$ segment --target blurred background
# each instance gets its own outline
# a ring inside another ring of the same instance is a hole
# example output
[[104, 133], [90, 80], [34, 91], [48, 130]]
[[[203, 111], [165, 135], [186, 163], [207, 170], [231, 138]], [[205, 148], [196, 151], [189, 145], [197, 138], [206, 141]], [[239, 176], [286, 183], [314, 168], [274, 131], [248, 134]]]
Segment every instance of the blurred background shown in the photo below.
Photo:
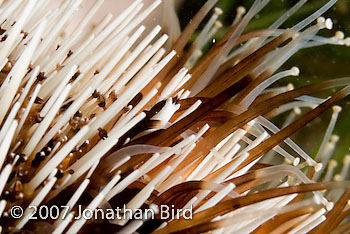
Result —
[[[284, 78], [273, 86], [285, 85], [291, 82], [296, 87], [324, 80], [350, 76], [350, 47], [330, 45], [326, 45], [301, 50], [297, 53], [282, 66], [280, 70], [285, 70], [295, 66], [299, 67], [300, 71], [300, 77], [294, 77]], [[306, 152], [314, 156], [316, 153], [321, 142], [333, 111], [329, 110], [292, 137]], [[350, 98], [348, 97], [339, 103], [342, 109], [333, 133], [340, 136], [333, 158], [340, 162], [346, 154], [350, 154]], [[285, 12], [299, 1], [297, 0], [272, 0], [249, 24], [246, 31], [257, 29], [267, 28]], [[335, 6], [328, 11], [323, 17], [332, 18], [334, 25], [332, 30], [322, 30], [319, 35], [330, 37], [334, 36], [336, 31], [343, 31], [346, 37], [350, 37], [350, 0], [338, 0]], [[246, 0], [242, 1], [234, 0], [219, 0], [218, 5], [224, 12], [219, 19], [225, 26], [215, 35], [218, 39], [227, 31], [235, 16], [237, 7], [243, 6], [248, 10], [255, 0]], [[178, 14], [182, 30], [199, 9], [206, 1], [204, 0], [188, 0], [184, 1], [178, 0]], [[325, 4], [328, 0], [309, 0], [304, 6], [286, 21], [282, 28], [287, 28], [292, 26], [299, 22]], [[287, 113], [273, 120], [280, 128], [288, 114]], [[331, 93], [329, 89], [327, 92], [319, 93], [314, 96], [326, 98]], [[208, 44], [206, 48], [209, 49], [213, 44]], [[338, 171], [341, 167], [342, 166], [338, 166]], [[309, 111], [304, 109], [303, 112]], [[204, 23], [200, 26], [203, 27]]]

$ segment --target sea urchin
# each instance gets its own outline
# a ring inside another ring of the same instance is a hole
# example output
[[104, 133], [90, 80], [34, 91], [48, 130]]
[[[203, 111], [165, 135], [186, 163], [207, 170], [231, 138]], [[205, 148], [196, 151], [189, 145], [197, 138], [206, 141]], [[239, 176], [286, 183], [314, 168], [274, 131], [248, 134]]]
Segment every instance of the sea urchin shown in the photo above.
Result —
[[[222, 26], [218, 18], [224, 12], [216, 6], [218, 0], [208, 0], [181, 33], [172, 0], [155, 0], [146, 8], [141, 0], [136, 0], [117, 17], [108, 14], [95, 25], [90, 23], [104, 1], [96, 0], [72, 29], [72, 24], [83, 0], [65, 0], [52, 10], [48, 0], [13, 0], [0, 2], [0, 67], [2, 80], [0, 90], [0, 189], [1, 193], [0, 210], [2, 231], [6, 233], [147, 233], [199, 233], [211, 231], [217, 233], [341, 233], [350, 226], [347, 217], [349, 213], [350, 183], [346, 181], [350, 163], [350, 156], [345, 157], [341, 172], [333, 178], [336, 162], [331, 159], [338, 138], [332, 133], [341, 108], [334, 105], [350, 93], [350, 78], [338, 78], [311, 84], [294, 89], [293, 85], [270, 87], [282, 78], [300, 75], [297, 66], [283, 72], [278, 69], [293, 55], [304, 48], [328, 44], [349, 45], [349, 40], [339, 31], [334, 37], [328, 38], [317, 35], [319, 31], [332, 28], [332, 20], [321, 17], [337, 0], [330, 0], [312, 14], [292, 27], [284, 29], [280, 26], [308, 1], [300, 0], [267, 29], [245, 30], [250, 21], [268, 4], [270, 0], [256, 0], [247, 12], [244, 7], [239, 7], [233, 23], [224, 36], [204, 54], [204, 48]], [[334, 111], [316, 157], [311, 157], [289, 137], [330, 108]], [[165, 5], [163, 26], [152, 27], [147, 34], [142, 22], [161, 4]], [[270, 120], [275, 117], [289, 112], [281, 129]], [[312, 95], [323, 90], [334, 91], [331, 97], [323, 99]], [[301, 114], [301, 108], [308, 108], [309, 112], [294, 121], [295, 116]], [[189, 42], [196, 33], [193, 43]]]

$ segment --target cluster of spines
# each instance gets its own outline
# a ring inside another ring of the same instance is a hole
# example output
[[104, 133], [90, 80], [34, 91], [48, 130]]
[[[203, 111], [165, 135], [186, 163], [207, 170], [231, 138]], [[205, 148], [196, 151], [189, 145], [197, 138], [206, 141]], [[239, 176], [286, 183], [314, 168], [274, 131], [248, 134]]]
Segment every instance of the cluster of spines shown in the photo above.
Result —
[[[333, 177], [334, 161], [330, 161], [322, 183], [316, 184], [312, 179], [320, 181], [324, 167], [330, 159], [337, 140], [332, 134], [340, 109], [335, 103], [350, 93], [348, 86], [329, 99], [319, 99], [308, 95], [319, 90], [350, 84], [348, 77], [296, 90], [292, 86], [268, 89], [270, 85], [287, 76], [297, 76], [300, 70], [296, 67], [274, 74], [285, 61], [302, 48], [327, 44], [348, 45], [348, 41], [340, 31], [333, 38], [324, 38], [316, 35], [319, 30], [332, 27], [332, 20], [319, 17], [337, 1], [331, 0], [312, 15], [290, 29], [279, 29], [285, 20], [307, 1], [302, 0], [276, 21], [269, 29], [241, 34], [246, 25], [269, 1], [257, 0], [247, 13], [243, 7], [237, 8], [237, 15], [229, 32], [200, 60], [202, 48], [222, 25], [217, 20], [222, 11], [216, 7], [212, 16], [188, 51], [183, 50], [190, 36], [217, 1], [209, 0], [202, 8], [174, 43], [170, 52], [162, 48], [169, 36], [160, 34], [162, 27], [156, 26], [141, 40], [145, 27], [139, 25], [162, 1], [155, 1], [144, 10], [142, 1], [137, 0], [113, 21], [110, 14], [92, 29], [87, 25], [103, 2], [98, 0], [69, 36], [62, 34], [82, 1], [63, 1], [57, 10], [43, 12], [49, 1], [39, 0], [5, 2], [1, 8], [2, 36], [0, 47], [0, 64], [3, 80], [0, 90], [1, 111], [0, 152], [2, 169], [0, 175], [1, 207], [5, 228], [25, 229], [31, 215], [29, 207], [60, 200], [60, 196], [76, 188], [66, 203], [71, 209], [66, 219], [54, 221], [53, 233], [77, 233], [88, 220], [74, 220], [74, 208], [82, 196], [89, 191], [97, 195], [83, 204], [89, 210], [112, 202], [113, 198], [137, 182], [143, 183], [138, 193], [126, 203], [126, 208], [137, 209], [146, 204], [156, 211], [157, 205], [166, 204], [182, 208], [195, 207], [194, 220], [164, 220], [157, 232], [171, 232], [185, 229], [190, 232], [214, 230], [218, 233], [233, 232], [248, 233], [265, 225], [272, 217], [308, 208], [305, 214], [290, 217], [291, 221], [276, 227], [275, 232], [290, 229], [290, 233], [308, 232], [333, 217], [332, 207], [340, 208], [347, 195], [334, 191], [324, 194], [315, 190], [347, 187], [346, 183], [325, 183]], [[315, 160], [288, 137], [332, 105], [333, 114]], [[313, 108], [308, 114], [293, 122], [294, 116], [287, 120], [282, 131], [267, 119], [289, 110], [299, 116], [303, 107]], [[286, 164], [274, 166], [258, 162], [270, 149], [284, 157]], [[117, 220], [118, 230], [127, 233], [135, 231], [148, 220], [129, 222], [130, 217], [125, 220]], [[7, 211], [13, 204], [26, 205], [22, 219], [12, 221]], [[337, 181], [345, 181], [350, 162], [345, 156], [343, 170], [333, 178]], [[269, 181], [270, 194], [263, 190], [256, 195], [247, 192]], [[297, 192], [313, 191], [313, 198], [295, 203], [290, 201], [300, 199]], [[284, 141], [294, 151], [295, 156], [277, 144]], [[277, 109], [267, 113], [266, 103]], [[317, 24], [303, 30], [317, 18]], [[306, 176], [300, 171], [305, 167], [309, 168]], [[302, 217], [304, 222], [291, 222]], [[294, 99], [300, 100], [281, 105]], [[234, 205], [245, 208], [236, 210]], [[288, 175], [288, 180], [279, 182]], [[234, 48], [245, 41], [243, 46]]]

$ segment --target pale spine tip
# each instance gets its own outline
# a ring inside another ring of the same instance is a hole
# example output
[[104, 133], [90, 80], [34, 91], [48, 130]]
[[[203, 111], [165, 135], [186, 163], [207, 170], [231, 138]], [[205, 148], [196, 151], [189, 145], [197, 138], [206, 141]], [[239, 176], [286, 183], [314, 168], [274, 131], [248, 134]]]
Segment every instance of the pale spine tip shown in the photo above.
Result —
[[242, 6], [238, 6], [240, 7], [237, 7], [237, 14], [242, 15], [244, 15], [246, 12], [246, 8]]
[[337, 161], [333, 159], [329, 161], [329, 166], [332, 167], [336, 167], [337, 165]]
[[323, 164], [321, 163], [317, 163], [314, 168], [316, 172], [320, 171], [323, 167]]
[[300, 158], [298, 157], [296, 157], [293, 162], [294, 167], [295, 166], [298, 166], [300, 162]]
[[318, 19], [317, 17], [317, 22], [318, 24], [322, 24], [325, 23], [326, 19], [323, 17], [319, 17]]
[[220, 15], [224, 12], [223, 11], [221, 8], [217, 7], [214, 8], [215, 14]]
[[343, 160], [344, 164], [350, 164], [350, 155], [346, 155], [344, 158], [344, 162]]
[[294, 85], [291, 83], [290, 82], [287, 86], [288, 91], [290, 91], [294, 89]]
[[332, 135], [330, 139], [331, 142], [335, 143], [339, 141], [339, 136], [337, 135]]
[[328, 204], [326, 206], [327, 211], [331, 211], [333, 209], [334, 205], [334, 203], [332, 202], [328, 202]]
[[291, 74], [294, 76], [299, 76], [300, 72], [299, 68], [297, 67], [292, 67], [291, 70]]
[[214, 26], [218, 28], [222, 28], [223, 26], [222, 22], [220, 21], [215, 21]]
[[325, 22], [325, 25], [328, 30], [331, 30], [333, 28], [333, 24], [332, 19], [328, 18]]
[[344, 43], [346, 46], [350, 46], [350, 37], [348, 37], [344, 39]]
[[335, 38], [339, 40], [343, 40], [345, 37], [344, 33], [341, 31], [337, 31], [335, 34]]
[[341, 107], [336, 105], [337, 106], [333, 106], [332, 108], [333, 112], [337, 113], [341, 112], [342, 108]]

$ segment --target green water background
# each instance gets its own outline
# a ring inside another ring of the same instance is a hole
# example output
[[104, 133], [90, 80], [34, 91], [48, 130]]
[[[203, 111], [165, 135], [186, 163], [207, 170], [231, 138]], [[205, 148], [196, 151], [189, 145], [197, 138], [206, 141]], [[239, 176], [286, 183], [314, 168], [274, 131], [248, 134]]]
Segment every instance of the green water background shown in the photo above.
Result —
[[[279, 86], [293, 83], [296, 88], [307, 84], [342, 77], [350, 77], [350, 47], [330, 45], [326, 45], [311, 48], [302, 49], [293, 56], [279, 69], [280, 71], [289, 69], [294, 66], [298, 66], [301, 72], [299, 77], [290, 77], [282, 79], [272, 86]], [[293, 140], [303, 148], [310, 155], [315, 156], [320, 145], [331, 116], [333, 111], [329, 110], [292, 136]], [[341, 162], [345, 155], [350, 153], [350, 98], [348, 97], [338, 104], [343, 107], [340, 114], [333, 133], [339, 135], [340, 139], [337, 144], [333, 157], [339, 162]], [[271, 0], [269, 4], [251, 21], [245, 31], [267, 28], [270, 25], [289, 9], [299, 1], [292, 0]], [[332, 30], [321, 30], [318, 35], [333, 37], [336, 31], [343, 31], [346, 37], [350, 37], [350, 0], [339, 0], [331, 9], [323, 16], [327, 18], [332, 18], [334, 25]], [[220, 38], [228, 29], [234, 18], [236, 10], [238, 6], [244, 6], [248, 10], [255, 0], [236, 1], [238, 0], [220, 0], [218, 5], [224, 12], [219, 19], [224, 23], [224, 27], [217, 33], [216, 38]], [[293, 26], [324, 5], [328, 1], [322, 0], [310, 0], [284, 23], [280, 28], [287, 28]], [[184, 0], [179, 10], [179, 17], [182, 29], [187, 24], [200, 7], [204, 4], [205, 0]], [[272, 120], [280, 127], [288, 114], [286, 113]], [[325, 98], [337, 90], [328, 90], [327, 92], [317, 93], [316, 96]], [[337, 171], [341, 170], [341, 163], [338, 163]], [[212, 45], [210, 42], [205, 49], [209, 49]], [[304, 114], [310, 109], [302, 109]], [[204, 27], [204, 22], [200, 27]], [[209, 15], [206, 20], [211, 16]]]

